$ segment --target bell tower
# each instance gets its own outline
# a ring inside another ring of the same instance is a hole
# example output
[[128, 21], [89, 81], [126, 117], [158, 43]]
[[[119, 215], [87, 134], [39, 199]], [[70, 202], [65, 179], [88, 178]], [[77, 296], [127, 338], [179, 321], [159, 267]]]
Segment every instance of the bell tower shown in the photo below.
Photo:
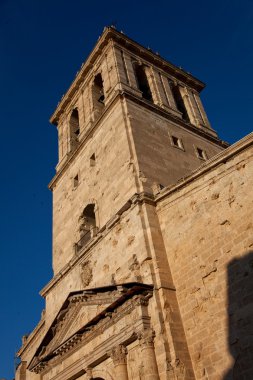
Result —
[[84, 209], [92, 209], [93, 221], [85, 239], [103, 227], [128, 200], [136, 193], [152, 193], [166, 186], [176, 183], [179, 179], [188, 175], [205, 160], [218, 153], [225, 145], [219, 139], [209, 123], [199, 95], [204, 86], [202, 82], [131, 40], [123, 34], [110, 27], [105, 29], [96, 46], [80, 70], [71, 86], [60, 102], [50, 121], [57, 126], [59, 138], [59, 161], [56, 175], [50, 185], [53, 195], [54, 234], [53, 267], [56, 275], [76, 253], [82, 243], [81, 239], [84, 234]]
[[56, 174], [49, 186], [53, 194], [53, 264], [54, 276], [41, 292], [46, 302], [46, 309], [43, 315], [43, 326], [33, 342], [29, 338], [22, 352], [23, 361], [27, 363], [27, 380], [72, 379], [90, 379], [94, 377], [104, 379], [175, 379], [182, 372], [188, 380], [195, 379], [182, 323], [175, 289], [156, 211], [156, 195], [165, 187], [173, 185], [226, 147], [211, 127], [200, 99], [200, 93], [205, 86], [202, 82], [111, 27], [107, 27], [57, 107], [50, 120], [57, 128], [59, 141], [59, 161], [56, 168]]

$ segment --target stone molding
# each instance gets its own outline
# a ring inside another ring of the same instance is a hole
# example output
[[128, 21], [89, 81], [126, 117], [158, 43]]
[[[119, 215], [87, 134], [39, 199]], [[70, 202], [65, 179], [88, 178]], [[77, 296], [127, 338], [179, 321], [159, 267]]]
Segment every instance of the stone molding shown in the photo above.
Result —
[[170, 121], [174, 122], [191, 131], [192, 131], [198, 135], [202, 136], [219, 145], [225, 148], [229, 146], [226, 142], [223, 141], [218, 138], [216, 132], [212, 128], [208, 128], [203, 126], [197, 126], [180, 118], [176, 115], [174, 115], [174, 110], [170, 109], [164, 108], [148, 101], [136, 95], [131, 91], [124, 89], [120, 90], [112, 88], [111, 92], [115, 91], [110, 100], [99, 117], [99, 118], [92, 122], [88, 129], [82, 135], [78, 142], [76, 149], [66, 154], [63, 163], [63, 159], [58, 163], [57, 167], [57, 173], [50, 182], [48, 186], [51, 191], [56, 184], [58, 180], [69, 166], [80, 150], [87, 141], [93, 136], [94, 132], [99, 126], [101, 121], [106, 115], [109, 111], [115, 102], [123, 97], [127, 98], [160, 115], [164, 117]]
[[30, 352], [33, 347], [33, 342], [37, 340], [37, 339], [41, 337], [44, 331], [45, 325], [45, 319], [44, 315], [43, 315], [41, 320], [36, 327], [28, 336], [26, 340], [22, 346], [17, 353], [17, 356], [20, 356], [24, 354], [24, 352]]
[[142, 192], [143, 193], [134, 194], [103, 227], [101, 227], [96, 236], [90, 240], [90, 242], [83, 247], [80, 251], [79, 255], [75, 255], [50, 281], [40, 292], [40, 294], [44, 299], [51, 289], [58, 284], [59, 281], [64, 277], [71, 271], [73, 267], [81, 263], [82, 260], [88, 261], [88, 256], [91, 251], [91, 249], [107, 235], [113, 227], [117, 225], [120, 221], [123, 213], [127, 211], [133, 207], [137, 204], [147, 203], [155, 206], [154, 198], [153, 194], [146, 193]]
[[[59, 320], [62, 312], [64, 314], [63, 319], [58, 322], [55, 327], [52, 327], [55, 332], [56, 336], [46, 347], [42, 347], [40, 353], [32, 361], [29, 366], [29, 370], [36, 373], [42, 373], [51, 361], [54, 361], [59, 357], [61, 361], [65, 356], [71, 354], [81, 346], [95, 339], [97, 336], [102, 335], [105, 330], [114, 325], [121, 319], [132, 312], [136, 307], [140, 307], [140, 315], [139, 319], [143, 327], [150, 324], [150, 320], [146, 311], [142, 310], [143, 306], [146, 310], [151, 296], [152, 298], [152, 287], [141, 284], [136, 285], [138, 294], [131, 294], [131, 289], [124, 289], [124, 285], [120, 287], [121, 291], [114, 291], [108, 292], [107, 299], [104, 293], [98, 294], [94, 294], [94, 290], [84, 291], [79, 294], [69, 297], [69, 305], [67, 310], [64, 308], [58, 316]], [[85, 325], [73, 335], [60, 345], [59, 344], [61, 340], [66, 334], [67, 327], [69, 327], [80, 309], [85, 304], [91, 304], [102, 305], [109, 301], [111, 305], [115, 305], [112, 310], [112, 306], [107, 307], [105, 310], [94, 318], [94, 323], [92, 323], [93, 320], [89, 321], [86, 329]], [[113, 350], [115, 354], [120, 353], [119, 348]], [[137, 323], [135, 330], [140, 328]], [[122, 355], [125, 349], [121, 348]], [[125, 297], [127, 299], [121, 299]]]
[[103, 32], [102, 36], [99, 38], [97, 43], [86, 61], [81, 67], [80, 71], [77, 73], [76, 77], [67, 91], [63, 96], [58, 105], [50, 120], [51, 123], [57, 123], [57, 121], [79, 89], [80, 84], [88, 73], [92, 69], [97, 58], [102, 55], [105, 47], [113, 40], [118, 45], [127, 45], [132, 52], [137, 52], [140, 57], [145, 59], [150, 63], [155, 63], [156, 66], [161, 68], [170, 74], [181, 79], [185, 83], [189, 84], [191, 87], [200, 91], [204, 88], [204, 83], [199, 80], [190, 74], [172, 64], [153, 52], [142, 46], [114, 28], [112, 27], [106, 27]]

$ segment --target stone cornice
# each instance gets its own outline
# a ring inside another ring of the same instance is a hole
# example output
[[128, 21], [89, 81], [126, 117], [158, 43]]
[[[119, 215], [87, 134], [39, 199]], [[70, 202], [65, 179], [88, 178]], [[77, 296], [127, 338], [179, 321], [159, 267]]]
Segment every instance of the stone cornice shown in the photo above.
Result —
[[228, 143], [221, 140], [215, 136], [216, 132], [212, 129], [208, 130], [197, 127], [177, 117], [168, 111], [150, 102], [136, 96], [132, 93], [125, 90], [123, 91], [116, 91], [115, 94], [110, 101], [106, 106], [103, 112], [99, 118], [85, 133], [79, 143], [77, 147], [69, 156], [64, 164], [59, 170], [50, 182], [48, 187], [51, 191], [65, 172], [71, 163], [76, 157], [78, 153], [86, 143], [93, 135], [95, 130], [99, 127], [101, 121], [107, 114], [112, 106], [117, 100], [119, 98], [125, 97], [160, 115], [184, 128], [193, 132], [226, 149], [229, 145]]
[[126, 47], [136, 53], [141, 57], [161, 68], [198, 91], [200, 91], [205, 87], [204, 83], [185, 71], [169, 62], [164, 59], [150, 50], [142, 46], [122, 33], [118, 32], [115, 28], [109, 27], [105, 27], [103, 34], [99, 38], [97, 43], [85, 62], [81, 67], [70, 87], [60, 101], [55, 111], [51, 117], [50, 122], [56, 125], [61, 114], [65, 109], [73, 97], [75, 92], [79, 90], [79, 86], [92, 68], [96, 60], [101, 54], [103, 50], [110, 40], [114, 40], [119, 44]]
[[210, 172], [218, 166], [225, 163], [236, 156], [241, 152], [253, 146], [253, 132], [252, 132], [240, 140], [223, 151], [219, 153], [204, 163], [197, 169], [191, 173], [188, 177], [182, 179], [175, 185], [162, 189], [160, 193], [155, 197], [156, 204], [158, 204], [172, 194], [180, 190], [199, 178], [205, 174]]
[[[142, 306], [147, 307], [149, 300], [153, 293], [153, 286], [139, 283], [125, 283], [127, 284], [113, 285], [102, 288], [96, 288], [83, 291], [78, 291], [68, 297], [61, 310], [65, 310], [67, 301], [69, 302], [67, 309], [72, 307], [71, 303], [74, 299], [76, 303], [87, 303], [87, 300], [98, 297], [99, 303], [101, 296], [98, 294], [111, 294], [111, 304], [89, 321], [65, 341], [59, 345], [60, 342], [57, 338], [58, 345], [54, 346], [54, 341], [49, 342], [49, 350], [45, 345], [48, 340], [48, 335], [51, 336], [50, 330], [57, 331], [58, 326], [61, 330], [63, 328], [62, 321], [58, 321], [61, 311], [59, 313], [45, 337], [31, 362], [28, 367], [32, 372], [39, 373], [45, 370], [49, 361], [58, 356], [64, 356], [77, 349], [81, 345], [86, 344], [97, 336], [102, 334], [106, 329], [115, 324], [126, 315], [138, 306]], [[144, 325], [145, 325], [146, 317], [142, 315]]]
[[121, 93], [136, 103], [141, 105], [150, 110], [164, 117], [168, 120], [174, 122], [179, 125], [186, 129], [191, 131], [218, 145], [224, 147], [222, 148], [226, 148], [230, 145], [228, 143], [216, 137], [216, 133], [213, 129], [209, 128], [205, 128], [203, 129], [192, 124], [176, 116], [172, 113], [165, 109], [158, 106], [153, 103], [142, 98], [136, 96], [132, 93], [125, 91]]
[[42, 320], [40, 320], [40, 321], [33, 331], [30, 333], [27, 339], [20, 349], [18, 350], [16, 355], [19, 357], [27, 350], [28, 347], [29, 349], [32, 343], [38, 336], [45, 325], [45, 321], [44, 316]]
[[103, 120], [107, 115], [114, 103], [116, 102], [120, 95], [120, 91], [116, 91], [114, 96], [111, 98], [109, 102], [105, 107], [102, 113], [98, 119], [89, 127], [80, 140], [78, 145], [76, 149], [72, 152], [69, 153], [66, 161], [62, 167], [59, 170], [50, 182], [48, 186], [49, 189], [52, 190], [58, 181], [75, 158], [80, 150], [93, 135], [96, 130], [100, 125], [101, 120]]

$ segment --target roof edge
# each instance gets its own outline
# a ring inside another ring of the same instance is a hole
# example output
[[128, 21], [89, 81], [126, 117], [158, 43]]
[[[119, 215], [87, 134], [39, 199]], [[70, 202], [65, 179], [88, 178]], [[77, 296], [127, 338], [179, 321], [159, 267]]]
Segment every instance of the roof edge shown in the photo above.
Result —
[[106, 46], [111, 38], [114, 39], [115, 42], [127, 44], [128, 48], [130, 44], [136, 50], [141, 50], [143, 55], [147, 57], [148, 60], [155, 60], [157, 65], [158, 64], [162, 66], [171, 72], [171, 74], [182, 77], [184, 81], [195, 85], [195, 88], [201, 91], [205, 87], [204, 83], [189, 73], [185, 71], [181, 68], [175, 65], [163, 58], [158, 54], [140, 44], [127, 36], [122, 32], [117, 31], [112, 25], [105, 27], [101, 36], [100, 35], [97, 42], [77, 73], [75, 78], [66, 92], [62, 97], [57, 106], [56, 109], [50, 118], [50, 123], [57, 125], [60, 114], [65, 106], [67, 106], [69, 102], [69, 97], [73, 94], [78, 90], [80, 84], [87, 73], [88, 73], [97, 57], [101, 54], [101, 50]]

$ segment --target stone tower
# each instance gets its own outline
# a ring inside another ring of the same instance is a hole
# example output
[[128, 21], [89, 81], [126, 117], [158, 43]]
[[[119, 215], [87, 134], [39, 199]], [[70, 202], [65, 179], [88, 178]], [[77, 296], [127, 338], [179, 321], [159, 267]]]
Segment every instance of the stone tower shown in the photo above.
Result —
[[41, 292], [46, 304], [41, 320], [33, 332], [25, 339], [19, 353], [22, 361], [16, 373], [16, 380], [120, 379], [124, 380], [195, 379], [192, 363], [176, 293], [157, 212], [156, 196], [165, 188], [170, 188], [228, 146], [219, 139], [209, 123], [199, 95], [204, 86], [202, 82], [109, 26], [104, 31], [96, 45], [52, 115], [51, 122], [57, 126], [59, 141], [59, 161], [56, 168], [56, 174], [49, 186], [53, 194], [53, 264], [54, 276]]

